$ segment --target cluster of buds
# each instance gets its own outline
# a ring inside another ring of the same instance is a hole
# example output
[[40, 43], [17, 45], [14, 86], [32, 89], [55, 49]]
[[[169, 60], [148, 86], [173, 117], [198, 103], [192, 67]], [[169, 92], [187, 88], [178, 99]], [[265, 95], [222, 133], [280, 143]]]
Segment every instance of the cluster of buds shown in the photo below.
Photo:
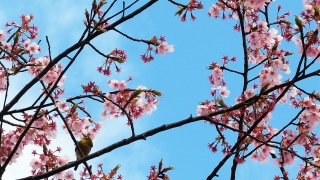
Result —
[[107, 76], [111, 75], [112, 71], [111, 73], [110, 67], [113, 63], [116, 69], [116, 72], [120, 73], [121, 72], [121, 68], [118, 67], [117, 63], [120, 64], [124, 63], [127, 59], [127, 56], [124, 50], [114, 49], [112, 52], [107, 55], [107, 59], [104, 62], [102, 66], [97, 67], [97, 71], [102, 74]]
[[182, 22], [185, 22], [187, 20], [186, 17], [188, 12], [190, 12], [190, 16], [192, 21], [196, 20], [196, 16], [193, 15], [193, 11], [196, 9], [203, 9], [203, 5], [202, 3], [197, 1], [198, 0], [190, 0], [190, 2], [186, 5], [178, 5], [178, 11], [174, 14], [179, 16]]
[[[141, 59], [146, 63], [151, 61], [155, 59], [154, 58], [152, 55], [153, 47], [151, 45], [157, 46], [154, 52], [157, 54], [159, 54], [163, 55], [167, 52], [173, 52], [174, 50], [173, 45], [168, 45], [168, 43], [166, 41], [164, 36], [160, 36], [159, 40], [158, 39], [156, 36], [153, 36], [148, 42], [148, 47], [146, 51], [142, 56], [141, 54]], [[160, 40], [160, 43], [159, 41]]]

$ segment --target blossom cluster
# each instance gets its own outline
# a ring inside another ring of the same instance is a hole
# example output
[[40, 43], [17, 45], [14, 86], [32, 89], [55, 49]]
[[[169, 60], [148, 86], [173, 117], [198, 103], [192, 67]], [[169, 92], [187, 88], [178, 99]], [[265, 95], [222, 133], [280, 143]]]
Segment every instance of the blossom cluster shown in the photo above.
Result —
[[102, 74], [107, 76], [111, 75], [112, 71], [111, 73], [110, 67], [113, 63], [115, 65], [116, 71], [116, 72], [120, 73], [122, 69], [117, 66], [117, 63], [120, 64], [124, 63], [127, 59], [127, 56], [124, 50], [116, 49], [115, 49], [110, 53], [108, 54], [107, 58], [104, 62], [102, 66], [98, 67], [97, 66], [97, 71]]
[[163, 167], [163, 164], [162, 159], [161, 159], [157, 168], [155, 165], [151, 166], [150, 170], [150, 174], [147, 176], [148, 180], [161, 180], [159, 179], [165, 180], [169, 180], [169, 175], [168, 177], [167, 172], [174, 169], [174, 168], [170, 166], [166, 167]]
[[[21, 18], [22, 24], [20, 25], [13, 21], [10, 23], [6, 23], [7, 33], [10, 34], [14, 29], [18, 30], [14, 33], [13, 43], [8, 40], [6, 42], [6, 36], [3, 30], [0, 30], [0, 50], [5, 52], [5, 55], [0, 58], [7, 61], [12, 62], [12, 67], [8, 69], [14, 74], [21, 72], [25, 69], [33, 76], [36, 76], [40, 73], [47, 67], [50, 62], [50, 58], [47, 56], [37, 58], [33, 57], [38, 54], [41, 50], [40, 46], [31, 40], [35, 40], [38, 36], [38, 27], [30, 24], [30, 22], [34, 19], [33, 15], [22, 15]], [[60, 75], [62, 70], [62, 64], [55, 64], [41, 79], [48, 84], [52, 84], [56, 82]], [[6, 70], [1, 67], [0, 72], [0, 90], [2, 91], [6, 90], [7, 86], [7, 79], [6, 74], [7, 70]], [[62, 86], [63, 83], [67, 76], [62, 76], [58, 83], [58, 87]], [[25, 56], [25, 58], [20, 59], [21, 56]]]
[[180, 5], [178, 6], [178, 10], [175, 14], [175, 15], [179, 15], [180, 16], [180, 20], [183, 22], [184, 22], [188, 19], [186, 19], [188, 13], [190, 13], [191, 20], [196, 20], [196, 16], [193, 15], [193, 11], [197, 9], [203, 9], [203, 3], [202, 5], [201, 1], [194, 0], [190, 0], [188, 4], [186, 5]]
[[[96, 134], [98, 134], [102, 126], [102, 122], [95, 122], [89, 117], [83, 117], [81, 118], [76, 110], [78, 108], [85, 111], [85, 107], [81, 107], [80, 105], [85, 103], [83, 99], [80, 103], [74, 104], [70, 104], [68, 107], [67, 101], [64, 99], [59, 99], [61, 100], [56, 103], [56, 106], [62, 113], [66, 113], [65, 119], [68, 126], [72, 132], [75, 137], [79, 137], [81, 138], [84, 134], [92, 139], [94, 139]], [[65, 129], [67, 133], [69, 133], [66, 125], [63, 125], [62, 129]]]
[[[26, 68], [31, 75], [36, 76], [44, 70], [44, 68], [46, 68], [50, 62], [49, 58], [48, 56], [44, 56], [36, 59], [32, 57], [31, 56], [30, 60], [26, 66]], [[63, 68], [61, 64], [57, 64], [49, 70], [42, 78], [43, 81], [48, 84], [52, 84], [56, 82], [61, 74]], [[57, 85], [59, 87], [61, 87], [63, 84], [66, 78], [66, 77], [64, 74], [60, 79]]]
[[[27, 72], [33, 76], [36, 76], [46, 68], [50, 62], [49, 57], [47, 56], [37, 58], [35, 57], [41, 50], [40, 46], [37, 43], [33, 42], [38, 36], [38, 27], [29, 23], [34, 19], [33, 15], [21, 15], [21, 25], [13, 21], [4, 25], [9, 29], [5, 32], [9, 34], [13, 33], [7, 40], [3, 30], [0, 30], [0, 52], [2, 52], [1, 59], [11, 63], [11, 67], [7, 68], [0, 67], [0, 91], [7, 91], [8, 80], [8, 76], [14, 75], [20, 73]], [[17, 127], [13, 130], [8, 131], [2, 130], [1, 139], [2, 139], [0, 156], [1, 160], [1, 165], [5, 163], [20, 139], [23, 140], [19, 144], [11, 159], [9, 159], [9, 164], [16, 162], [18, 157], [22, 155], [23, 150], [27, 145], [32, 144], [41, 147], [45, 147], [49, 146], [52, 139], [56, 138], [57, 132], [57, 126], [55, 121], [47, 110], [41, 109], [37, 115], [32, 112], [22, 111], [23, 119], [17, 119], [21, 123], [13, 125]], [[60, 157], [53, 154], [61, 150], [59, 147], [55, 152], [46, 148], [46, 155], [39, 155], [39, 159], [34, 159], [30, 164], [33, 168], [32, 173], [35, 174], [46, 172], [48, 167], [51, 169], [66, 164], [66, 157], [62, 156]], [[62, 66], [58, 64], [47, 71], [47, 72], [41, 79], [49, 85], [56, 82], [62, 70]], [[26, 135], [22, 137], [21, 136], [31, 121], [34, 121]], [[62, 77], [57, 86], [61, 86], [65, 78], [66, 77]], [[61, 89], [57, 94], [62, 94]], [[6, 65], [5, 62], [2, 63]]]
[[106, 93], [104, 97], [104, 101], [103, 105], [104, 111], [100, 116], [102, 119], [109, 118], [117, 118], [124, 115], [131, 117], [135, 119], [141, 117], [144, 113], [151, 114], [156, 108], [158, 101], [156, 97], [162, 94], [158, 91], [152, 90], [147, 90], [145, 87], [141, 86], [134, 90], [126, 89], [126, 81], [109, 80], [109, 85], [113, 90], [119, 90], [114, 93]]
[[160, 36], [159, 41], [158, 38], [155, 36], [148, 41], [148, 47], [146, 51], [143, 55], [140, 56], [144, 63], [150, 62], [150, 61], [154, 60], [154, 57], [152, 56], [153, 46], [152, 48], [151, 44], [155, 46], [156, 46], [156, 48], [154, 52], [157, 54], [159, 54], [163, 55], [167, 52], [173, 52], [174, 50], [173, 45], [169, 45], [166, 41], [164, 36]]
[[[38, 148], [42, 148], [42, 152], [35, 150], [31, 153], [35, 156], [30, 163], [32, 176], [46, 173], [61, 166], [68, 164], [70, 160], [68, 156], [58, 154], [63, 150], [59, 147], [52, 149], [51, 143], [57, 136], [57, 119], [65, 124], [61, 127], [76, 138], [81, 138], [84, 134], [94, 139], [102, 127], [102, 122], [95, 122], [88, 113], [84, 104], [85, 97], [99, 97], [104, 110], [101, 115], [101, 119], [110, 118], [118, 118], [125, 115], [128, 119], [128, 124], [132, 123], [132, 120], [139, 118], [144, 114], [150, 114], [155, 111], [158, 103], [157, 97], [162, 95], [160, 92], [140, 86], [136, 89], [128, 89], [126, 82], [131, 81], [131, 77], [126, 81], [109, 80], [108, 84], [115, 92], [103, 93], [95, 83], [91, 82], [86, 86], [82, 85], [85, 95], [81, 96], [65, 98], [61, 96], [65, 93], [65, 89], [61, 89], [66, 77], [63, 73], [65, 69], [58, 61], [51, 59], [51, 55], [39, 56], [42, 50], [39, 44], [34, 41], [39, 36], [37, 27], [29, 23], [34, 19], [33, 15], [21, 15], [21, 25], [15, 22], [6, 23], [7, 31], [0, 30], [0, 49], [1, 55], [0, 59], [6, 61], [5, 63], [12, 65], [8, 68], [3, 65], [0, 68], [0, 92], [8, 91], [9, 76], [13, 76], [19, 73], [27, 73], [34, 77], [38, 76], [42, 86], [41, 93], [31, 106], [26, 105], [26, 109], [19, 110], [15, 110], [4, 115], [11, 116], [20, 123], [16, 124], [5, 120], [8, 124], [13, 126], [14, 130], [5, 131], [3, 128], [1, 134], [0, 161], [2, 166], [7, 162], [10, 164], [15, 163], [22, 154], [24, 148], [28, 145], [34, 145]], [[98, 3], [93, 1], [91, 14], [86, 11], [86, 17], [85, 24], [90, 28], [104, 32], [108, 24], [104, 19], [105, 13], [101, 8], [107, 2], [102, 0]], [[114, 64], [117, 72], [121, 72], [121, 68], [117, 66], [127, 61], [127, 55], [124, 50], [115, 49], [108, 54], [104, 55], [106, 59], [101, 67], [96, 68], [98, 72], [108, 76], [111, 74], [110, 66]], [[109, 173], [103, 173], [101, 164], [97, 173], [93, 174], [89, 178], [89, 172], [85, 169], [80, 172], [81, 177], [95, 179], [122, 179], [121, 175], [115, 176], [120, 166], [118, 166]], [[153, 52], [163, 55], [167, 52], [174, 52], [173, 45], [169, 45], [162, 36], [160, 42], [152, 40], [149, 44], [153, 44], [156, 48]], [[53, 179], [74, 179], [73, 171], [67, 170], [54, 175]], [[22, 114], [22, 119], [15, 117], [18, 113]], [[51, 103], [47, 101], [42, 101], [44, 97], [50, 99]], [[75, 103], [75, 99], [83, 99], [79, 102]], [[8, 38], [5, 33], [12, 34]], [[12, 154], [13, 158], [8, 159]], [[98, 21], [93, 19], [98, 17]], [[48, 94], [51, 89], [52, 94]], [[42, 107], [38, 106], [40, 103]], [[82, 113], [86, 114], [84, 117]]]
[[[26, 146], [31, 144], [35, 145], [39, 147], [43, 147], [43, 153], [39, 154], [34, 150], [32, 154], [40, 156], [32, 160], [30, 164], [32, 168], [32, 174], [40, 174], [47, 171], [49, 167], [49, 169], [53, 169], [57, 167], [68, 163], [68, 156], [58, 156], [54, 153], [60, 152], [62, 148], [58, 147], [55, 151], [53, 151], [47, 148], [51, 143], [51, 140], [56, 138], [57, 133], [57, 129], [56, 122], [51, 119], [49, 115], [44, 115], [47, 112], [43, 112], [39, 113], [43, 115], [39, 117], [24, 137], [19, 145], [17, 150], [12, 157], [9, 162], [11, 164], [16, 162], [18, 158], [22, 155], [23, 150]], [[2, 165], [5, 161], [6, 163], [7, 158], [14, 148], [18, 140], [23, 132], [25, 128], [23, 127], [19, 127], [14, 130], [11, 130], [7, 132], [2, 132], [1, 154], [0, 155]], [[28, 125], [33, 117], [34, 116], [24, 113], [25, 125]]]
[[[30, 163], [31, 168], [33, 169], [31, 171], [33, 175], [37, 175], [42, 174], [48, 171], [49, 170], [54, 169], [60, 166], [66, 165], [69, 161], [70, 160], [68, 156], [58, 156], [54, 154], [63, 150], [59, 147], [54, 151], [47, 149], [47, 145], [43, 145], [43, 152], [38, 154], [35, 150], [31, 153], [35, 156], [37, 156], [37, 158], [33, 158]], [[72, 176], [73, 178], [73, 172], [70, 170], [56, 174], [55, 176], [60, 179], [71, 179]]]
[[103, 165], [101, 162], [99, 165], [98, 163], [98, 168], [99, 170], [95, 173], [90, 176], [89, 176], [88, 172], [86, 168], [82, 171], [80, 173], [81, 178], [85, 179], [86, 178], [90, 178], [92, 180], [100, 179], [111, 180], [122, 180], [123, 177], [120, 173], [116, 178], [117, 171], [119, 170], [120, 166], [121, 165], [118, 165], [114, 168], [108, 173], [104, 173], [103, 168], [102, 169]]
[[[300, 166], [300, 170], [297, 174], [298, 180], [307, 177], [311, 179], [319, 179], [318, 165], [320, 156], [318, 147], [319, 137], [314, 132], [320, 120], [320, 104], [316, 102], [320, 97], [318, 92], [308, 93], [303, 87], [291, 86], [290, 88], [282, 85], [290, 81], [290, 79], [283, 81], [283, 72], [288, 76], [291, 72], [288, 56], [294, 54], [281, 48], [281, 42], [285, 40], [294, 42], [298, 48], [298, 52], [302, 56], [300, 61], [305, 58], [303, 67], [300, 63], [294, 78], [305, 75], [309, 67], [318, 59], [320, 53], [318, 32], [320, 28], [319, 1], [303, 0], [304, 8], [300, 17], [295, 17], [295, 25], [287, 20], [290, 12], [279, 14], [283, 6], [278, 5], [278, 12], [274, 22], [262, 18], [267, 16], [267, 9], [272, 1], [268, 0], [256, 1], [251, 0], [243, 1], [219, 1], [210, 7], [208, 15], [218, 19], [222, 13], [222, 20], [228, 18], [237, 20], [234, 30], [242, 32], [242, 37], [245, 41], [244, 47], [244, 72], [227, 68], [229, 60], [225, 54], [221, 66], [214, 62], [208, 68], [213, 71], [208, 80], [214, 87], [211, 91], [214, 100], [206, 100], [197, 106], [197, 115], [207, 115], [216, 111], [234, 108], [226, 104], [220, 97], [228, 97], [230, 91], [226, 89], [226, 81], [223, 77], [225, 72], [235, 73], [244, 77], [244, 88], [240, 96], [236, 97], [236, 105], [243, 104], [240, 108], [210, 117], [210, 124], [215, 124], [219, 133], [215, 141], [207, 145], [212, 152], [218, 152], [218, 143], [222, 146], [223, 155], [231, 154], [231, 146], [222, 132], [229, 129], [238, 132], [238, 138], [244, 137], [242, 141], [237, 143], [237, 148], [241, 150], [234, 159], [240, 164], [244, 163], [247, 156], [251, 154], [251, 159], [264, 163], [268, 162], [270, 154], [274, 160], [274, 164], [280, 167], [290, 166], [294, 164], [296, 159], [302, 160], [305, 164]], [[282, 129], [275, 128], [271, 123], [273, 112], [278, 103], [287, 103], [292, 107], [301, 109], [300, 113]], [[297, 146], [302, 146], [306, 155], [299, 155]], [[251, 78], [248, 74], [252, 72], [258, 72], [258, 76]], [[253, 89], [248, 88], [249, 82], [253, 84]], [[288, 176], [288, 172], [282, 172], [284, 177]], [[309, 29], [316, 25], [316, 30]], [[273, 179], [280, 179], [279, 175]], [[216, 95], [219, 88], [219, 96]], [[281, 141], [276, 140], [280, 137]]]

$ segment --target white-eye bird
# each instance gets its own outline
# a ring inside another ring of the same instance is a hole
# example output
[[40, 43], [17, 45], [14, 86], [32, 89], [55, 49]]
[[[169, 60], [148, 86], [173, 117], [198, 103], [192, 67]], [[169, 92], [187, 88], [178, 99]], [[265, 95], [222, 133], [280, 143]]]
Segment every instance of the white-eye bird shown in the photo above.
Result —
[[[84, 156], [86, 156], [90, 153], [92, 146], [93, 148], [93, 143], [90, 137], [83, 134], [83, 138], [77, 143], [82, 152]], [[78, 150], [76, 146], [75, 151], [75, 152], [77, 159], [77, 160], [82, 158], [81, 154]], [[74, 169], [76, 171], [78, 167], [78, 165], [76, 165]], [[86, 164], [86, 163], [87, 162], [83, 163]]]

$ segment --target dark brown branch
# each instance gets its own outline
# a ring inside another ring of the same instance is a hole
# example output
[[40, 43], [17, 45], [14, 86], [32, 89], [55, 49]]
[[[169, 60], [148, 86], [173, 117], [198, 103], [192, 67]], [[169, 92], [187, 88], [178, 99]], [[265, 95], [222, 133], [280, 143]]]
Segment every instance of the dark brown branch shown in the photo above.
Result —
[[147, 40], [141, 39], [137, 39], [130, 36], [120, 31], [115, 28], [111, 29], [117, 32], [127, 38], [133, 41], [139, 42], [143, 42], [149, 45], [150, 44], [155, 44]]
[[[64, 124], [67, 129], [68, 132], [76, 147], [80, 153], [82, 157], [84, 157], [84, 153], [82, 151], [79, 147], [77, 142], [68, 124], [65, 117], [62, 115], [61, 111], [57, 108], [56, 107], [56, 111], [62, 120]], [[54, 105], [55, 101], [54, 99], [49, 92], [42, 80], [40, 80], [40, 82], [44, 89], [44, 93], [45, 91], [51, 100]], [[91, 167], [89, 167], [87, 163], [84, 163], [88, 171], [90, 176], [92, 175], [92, 172]], [[72, 62], [76, 59], [76, 55], [71, 61]], [[82, 111], [86, 113], [87, 112], [81, 109]], [[75, 105], [72, 101], [70, 102], [74, 105]], [[48, 173], [48, 169], [47, 167], [47, 171]], [[63, 76], [61, 75], [60, 75], [61, 77]], [[91, 117], [90, 114], [89, 117]]]
[[124, 0], [122, 4], [123, 6], [122, 19], [125, 15], [125, 2]]
[[51, 50], [50, 42], [49, 41], [48, 36], [46, 36], [46, 41], [48, 45], [49, 57], [50, 61], [52, 61]]
[[243, 75], [243, 73], [241, 72], [230, 69], [224, 66], [223, 65], [220, 69], [224, 70], [238, 74]]
[[[279, 167], [281, 172], [283, 175], [283, 179], [285, 180], [289, 180], [289, 179], [286, 174], [286, 172], [283, 166], [281, 166]], [[278, 158], [276, 156], [276, 155], [270, 152], [271, 157], [274, 159]]]
[[[217, 173], [220, 169], [225, 163], [233, 154], [233, 153], [238, 147], [241, 142], [246, 138], [248, 134], [250, 134], [253, 130], [268, 113], [269, 112], [265, 112], [260, 118], [254, 122], [252, 126], [248, 129], [247, 133], [240, 138], [238, 140], [231, 149], [230, 152], [230, 154], [227, 154], [214, 169], [207, 178], [207, 180], [209, 180], [213, 178], [215, 176], [217, 176]], [[299, 81], [301, 77], [297, 78], [296, 78], [289, 82], [279, 85], [285, 87], [284, 91], [279, 95], [275, 102], [277, 103], [287, 92], [292, 84], [295, 82], [293, 81]], [[314, 76], [316, 73], [317, 75], [320, 71], [320, 70], [318, 70], [311, 73], [303, 76], [303, 78], [307, 78], [307, 76]], [[247, 100], [250, 105], [252, 105], [256, 101], [258, 100], [252, 99], [251, 98]], [[276, 87], [275, 85], [273, 88], [270, 88], [268, 93], [264, 92], [263, 94], [269, 94], [271, 91], [270, 90]], [[289, 83], [286, 87], [282, 85], [286, 84]], [[245, 102], [247, 101], [243, 102], [246, 104]], [[238, 105], [233, 106], [234, 107]], [[277, 89], [280, 87], [276, 88]], [[259, 95], [258, 98], [259, 100]], [[312, 75], [310, 74], [314, 74]]]
[[[60, 54], [49, 63], [45, 69], [41, 72], [33, 79], [20, 90], [17, 94], [0, 112], [0, 117], [2, 116], [19, 101], [22, 96], [36, 83], [56, 64], [62, 59], [68, 55], [68, 54], [81, 47], [81, 44], [83, 44], [89, 42], [93, 39], [102, 34], [102, 32], [98, 31], [100, 32], [96, 32], [85, 40], [80, 42], [80, 43], [77, 43], [70, 47]], [[135, 11], [105, 28], [107, 31], [112, 29], [122, 23], [134, 17], [149, 7], [153, 4], [159, 0], [150, 0], [149, 2], [139, 8]]]
[[[248, 84], [248, 75], [249, 69], [248, 71], [249, 66], [248, 61], [248, 56], [246, 40], [245, 26], [244, 23], [245, 22], [243, 18], [244, 18], [246, 11], [241, 11], [241, 9], [239, 6], [236, 10], [237, 14], [238, 14], [241, 30], [243, 50], [244, 59], [243, 62], [244, 67], [242, 75], [243, 77], [243, 82], [242, 93], [244, 93], [247, 88]], [[231, 168], [231, 172], [230, 179], [233, 180], [235, 179], [236, 170], [238, 163], [235, 158], [236, 158], [239, 156], [240, 146], [239, 148], [237, 144], [239, 144], [242, 142], [242, 138], [244, 138], [239, 136], [237, 137], [238, 141], [237, 142], [230, 152], [229, 157], [231, 157], [231, 155], [235, 150], [235, 154], [232, 167]], [[239, 130], [242, 130], [243, 128], [244, 115], [242, 114], [240, 119], [239, 126]], [[218, 173], [214, 171], [212, 175], [214, 176]], [[211, 176], [209, 175], [207, 179]]]
[[87, 44], [95, 51], [102, 56], [106, 58], [109, 58], [109, 55], [107, 55], [98, 50], [97, 48], [90, 43]]
[[126, 107], [130, 102], [133, 98], [132, 99], [130, 98], [126, 104], [125, 103], [124, 107], [120, 107], [122, 106], [118, 104], [113, 101], [105, 96], [101, 95], [102, 97], [110, 102], [119, 108], [126, 116], [127, 117], [129, 122], [130, 122], [131, 131], [132, 133], [132, 137], [135, 136], [135, 132], [133, 124], [133, 121], [129, 114], [127, 113], [125, 109]]
[[259, 63], [250, 68], [248, 68], [249, 71], [257, 67], [267, 61], [268, 59], [267, 58], [263, 60]]
[[180, 3], [176, 2], [172, 0], [167, 0], [170, 2], [175, 5], [185, 8], [187, 8], [187, 6]]
[[300, 37], [302, 45], [303, 51], [303, 52], [300, 58], [299, 63], [297, 67], [295, 77], [297, 77], [301, 74], [299, 73], [305, 72], [304, 70], [300, 71], [302, 64], [302, 63], [306, 57], [306, 49], [309, 47], [305, 47], [304, 40], [304, 38], [303, 33], [301, 28], [300, 33]]
[[[103, 100], [99, 100], [102, 99], [104, 99], [99, 95], [77, 95], [79, 96], [75, 96], [66, 100], [66, 102], [71, 102], [75, 100], [80, 99], [88, 98], [96, 101], [101, 103], [105, 102]], [[8, 111], [5, 115], [9, 114], [18, 113], [20, 112], [21, 113], [25, 111], [34, 110], [32, 109], [36, 109], [40, 106], [30, 106], [28, 107], [19, 109], [10, 111]], [[47, 103], [42, 106], [42, 108], [52, 106], [56, 104], [52, 103]], [[128, 91], [134, 91], [137, 89], [128, 89], [130, 88], [122, 90], [125, 92]], [[113, 92], [107, 92], [111, 94], [116, 94], [120, 92], [121, 91], [111, 91]], [[143, 90], [146, 92], [152, 92], [152, 90]], [[99, 99], [95, 98], [95, 97], [99, 97]], [[56, 103], [59, 101], [54, 102]], [[107, 94], [105, 93], [104, 93], [102, 94]]]
[[[128, 6], [126, 7], [122, 10], [115, 14], [111, 16], [105, 20], [98, 23], [97, 26], [101, 26], [100, 25], [107, 22], [117, 16], [121, 14], [123, 14], [124, 11], [130, 8], [140, 0], [136, 0]], [[110, 9], [110, 8], [103, 14], [102, 18], [105, 17], [105, 16]], [[122, 17], [120, 20], [124, 18], [125, 18], [127, 17]], [[149, 7], [148, 5], [147, 8]], [[113, 7], [113, 4], [112, 5]]]
[[[272, 139], [276, 137], [281, 133], [288, 127], [293, 124], [293, 123], [300, 115], [305, 109], [306, 108], [302, 108], [292, 120], [284, 126], [276, 133], [267, 140], [264, 142], [267, 143], [271, 142]], [[252, 150], [251, 152], [247, 153], [248, 154], [243, 157], [246, 158], [249, 156], [259, 148], [263, 146], [264, 145], [266, 144], [261, 144], [259, 145]]]
[[313, 64], [317, 61], [320, 56], [320, 54], [318, 54], [309, 64], [305, 66], [305, 68], [297, 75], [301, 75], [302, 73], [303, 72], [304, 72]]
[[[47, 173], [40, 175], [23, 178], [23, 180], [33, 180], [45, 178], [49, 177], [57, 173], [73, 167], [78, 164], [100, 156], [106, 153], [108, 153], [118, 148], [129, 144], [138, 140], [144, 140], [148, 137], [170, 129], [176, 128], [190, 123], [206, 119], [210, 119], [210, 117], [225, 113], [230, 112], [244, 106], [246, 103], [250, 104], [249, 102], [253, 103], [254, 97], [251, 97], [248, 102], [246, 101], [242, 103], [240, 103], [229, 108], [216, 111], [209, 114], [205, 116], [190, 117], [181, 121], [169, 124], [166, 124], [151, 130], [147, 131], [146, 132], [136, 136], [125, 139], [119, 142], [113, 144], [109, 146], [78, 160], [68, 164], [55, 169]], [[291, 82], [288, 82], [274, 87], [275, 89], [271, 88], [268, 90], [264, 92], [267, 93], [267, 94], [276, 89], [287, 86], [288, 84], [289, 83], [294, 83], [290, 81]], [[301, 78], [299, 78], [294, 81], [302, 80], [303, 78], [299, 77]], [[315, 74], [310, 73], [312, 74], [308, 74], [308, 78], [309, 77]], [[318, 74], [320, 70], [313, 72]], [[246, 133], [250, 134], [250, 131]]]
[[13, 119], [19, 122], [21, 122], [25, 123], [26, 121], [27, 120], [23, 120], [16, 117], [12, 114], [9, 114]]
[[309, 96], [318, 100], [319, 102], [320, 100], [320, 98], [316, 96], [312, 93], [310, 93], [301, 88], [294, 84], [293, 86], [302, 92]]
[[[13, 123], [8, 120], [3, 119], [2, 122], [3, 122], [9, 125], [17, 127], [25, 128], [27, 127], [19, 124], [17, 124]], [[41, 128], [31, 127], [32, 128], [39, 130], [43, 130]]]
[[[2, 67], [6, 72], [6, 77], [7, 83], [6, 81], [7, 86], [5, 94], [4, 102], [3, 103], [3, 107], [5, 107], [6, 101], [8, 96], [9, 86], [9, 77], [5, 67], [3, 63], [0, 60], [0, 64]], [[0, 114], [0, 129], [1, 129], [0, 133], [0, 137], [2, 137], [3, 129], [2, 131], [3, 127], [3, 123], [4, 119], [2, 118], [5, 116]], [[2, 149], [2, 138], [0, 138], [0, 149]], [[1, 160], [0, 163], [2, 163]]]
[[248, 83], [249, 83], [259, 78], [261, 76], [259, 75], [255, 77], [249, 80], [248, 79]]
[[[74, 56], [74, 60], [69, 62], [65, 69], [63, 70], [57, 79], [53, 86], [48, 93], [48, 97], [47, 95], [42, 102], [41, 102], [39, 107], [34, 114], [33, 118], [31, 120], [27, 126], [21, 134], [19, 138], [11, 152], [8, 156], [7, 160], [5, 161], [3, 165], [0, 169], [0, 177], [2, 177], [3, 173], [4, 173], [6, 168], [13, 156], [16, 152], [27, 132], [28, 132], [31, 127], [33, 123], [37, 118], [38, 113], [39, 113], [42, 106], [46, 101], [49, 97], [49, 96], [54, 90], [57, 86], [60, 80], [65, 73], [71, 66], [76, 58], [84, 48], [84, 44], [82, 47], [80, 47], [76, 54]], [[0, 114], [0, 117], [4, 115], [2, 114], [4, 110], [2, 110]], [[46, 72], [48, 72], [44, 70], [39, 74]], [[5, 108], [8, 108], [8, 106], [5, 106]], [[47, 66], [48, 67], [50, 64]]]
[[[111, 30], [120, 24], [134, 17], [139, 14], [143, 11], [148, 8], [152, 5], [158, 1], [159, 0], [149, 0], [149, 2], [148, 2], [130, 14], [118, 20], [103, 29], [105, 29], [107, 31]], [[104, 32], [98, 31], [97, 31], [89, 37], [89, 40], [93, 39], [98, 36], [102, 34]], [[118, 15], [123, 11], [120, 11], [120, 12], [114, 15], [114, 16]], [[107, 19], [105, 20], [107, 21], [112, 18], [113, 18], [113, 16]], [[125, 8], [129, 8], [129, 5], [128, 7]]]

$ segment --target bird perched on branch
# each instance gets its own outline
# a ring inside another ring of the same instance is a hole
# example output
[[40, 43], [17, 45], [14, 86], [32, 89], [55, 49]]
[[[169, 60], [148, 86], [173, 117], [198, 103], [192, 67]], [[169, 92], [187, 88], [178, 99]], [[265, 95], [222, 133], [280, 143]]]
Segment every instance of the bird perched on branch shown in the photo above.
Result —
[[[77, 160], [82, 158], [82, 157], [86, 156], [90, 153], [92, 146], [93, 148], [93, 143], [90, 137], [83, 134], [83, 138], [77, 143], [78, 146], [82, 152], [84, 156], [82, 156], [80, 152], [79, 152], [77, 147], [75, 148], [75, 152], [76, 154]], [[78, 167], [78, 165], [76, 165], [74, 169], [76, 171]], [[86, 164], [86, 163], [87, 162], [83, 163]]]

